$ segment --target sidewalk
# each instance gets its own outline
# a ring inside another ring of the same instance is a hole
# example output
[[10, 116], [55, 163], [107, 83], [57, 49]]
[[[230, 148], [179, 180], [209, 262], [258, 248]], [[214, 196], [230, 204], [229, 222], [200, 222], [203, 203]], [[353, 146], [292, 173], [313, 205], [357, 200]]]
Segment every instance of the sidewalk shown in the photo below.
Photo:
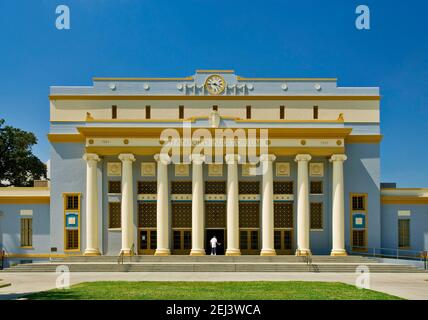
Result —
[[[217, 281], [317, 281], [340, 282], [346, 283], [354, 285], [358, 275], [354, 274], [316, 273], [237, 273], [233, 272], [227, 273], [212, 273], [208, 272], [198, 273], [157, 273], [153, 272], [147, 273], [71, 273], [70, 281], [71, 285], [83, 282], [100, 281]], [[374, 273], [370, 275], [370, 289], [380, 291], [407, 299], [419, 299], [428, 300], [428, 274], [404, 274], [400, 273], [390, 274]], [[1, 279], [12, 284], [8, 287], [0, 288], [0, 300], [7, 299], [13, 299], [23, 294], [28, 293], [47, 290], [55, 288], [57, 275], [54, 273], [1, 273]]]

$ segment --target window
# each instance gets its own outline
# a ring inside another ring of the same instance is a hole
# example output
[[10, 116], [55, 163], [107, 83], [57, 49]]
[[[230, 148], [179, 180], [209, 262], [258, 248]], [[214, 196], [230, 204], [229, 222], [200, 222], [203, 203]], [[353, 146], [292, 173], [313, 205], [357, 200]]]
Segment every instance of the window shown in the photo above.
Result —
[[150, 105], [146, 105], [145, 110], [145, 118], [147, 119], [151, 119], [151, 107]]
[[352, 245], [354, 247], [357, 249], [364, 249], [365, 247], [365, 230], [353, 230]]
[[72, 229], [70, 230], [66, 230], [66, 250], [77, 250], [79, 247], [79, 235], [78, 237], [79, 231], [76, 229]]
[[32, 218], [21, 218], [21, 247], [32, 247]]
[[251, 106], [246, 106], [246, 119], [251, 119]]
[[179, 107], [179, 119], [184, 119], [184, 107], [185, 106], [181, 105]]
[[281, 120], [285, 119], [285, 106], [280, 106], [280, 118]]
[[293, 182], [291, 181], [279, 182], [281, 181], [275, 181], [273, 186], [274, 194], [293, 194]]
[[318, 119], [319, 113], [318, 106], [314, 106], [313, 109], [313, 119]]
[[218, 111], [218, 106], [217, 105], [213, 105], [213, 111]]
[[311, 181], [310, 184], [310, 193], [313, 194], [323, 194], [323, 186], [322, 181]]
[[364, 211], [365, 209], [365, 196], [363, 195], [360, 195], [356, 196], [352, 196], [352, 210], [356, 211]]
[[409, 248], [410, 246], [410, 219], [399, 219], [398, 222], [398, 247], [401, 248]]
[[119, 202], [110, 202], [109, 205], [109, 228], [121, 228], [121, 203]]
[[66, 197], [66, 210], [78, 210], [79, 208], [79, 196], [77, 195], [69, 195], [67, 196]]
[[114, 105], [112, 107], [112, 119], [117, 119], [117, 107], [118, 106]]
[[321, 203], [310, 203], [310, 228], [316, 230], [323, 229], [323, 204]]
[[121, 193], [121, 181], [109, 181], [108, 184], [108, 193]]
[[80, 248], [80, 194], [76, 193], [64, 194], [64, 250], [71, 250], [78, 251]]

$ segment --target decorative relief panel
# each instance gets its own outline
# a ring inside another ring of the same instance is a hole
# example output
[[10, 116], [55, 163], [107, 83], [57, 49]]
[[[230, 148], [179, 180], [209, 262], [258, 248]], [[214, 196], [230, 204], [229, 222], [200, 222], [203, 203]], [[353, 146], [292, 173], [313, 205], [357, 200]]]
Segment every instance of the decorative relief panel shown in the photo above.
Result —
[[187, 164], [175, 164], [175, 176], [189, 176], [189, 165]]
[[242, 164], [242, 176], [255, 176], [256, 165], [254, 164]]
[[288, 162], [276, 162], [276, 176], [289, 177], [290, 175], [290, 163]]
[[310, 163], [309, 166], [309, 173], [311, 177], [323, 177], [324, 175], [324, 163]]
[[222, 176], [223, 174], [223, 165], [221, 164], [208, 164], [208, 176]]
[[107, 165], [107, 175], [110, 176], [121, 176], [121, 163], [119, 162], [108, 162]]
[[156, 163], [154, 162], [142, 162], [141, 165], [141, 176], [154, 177], [156, 174]]

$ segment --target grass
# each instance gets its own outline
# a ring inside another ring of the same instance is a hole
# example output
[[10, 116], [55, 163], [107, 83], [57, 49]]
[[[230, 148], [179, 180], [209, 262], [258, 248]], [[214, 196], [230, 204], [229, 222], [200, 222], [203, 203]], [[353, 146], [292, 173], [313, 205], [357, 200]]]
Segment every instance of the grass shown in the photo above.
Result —
[[359, 289], [354, 286], [337, 282], [314, 282], [298, 281], [274, 282], [154, 282], [100, 281], [81, 283], [73, 286], [69, 289], [57, 289], [31, 294], [26, 298], [37, 300], [64, 300], [68, 299], [87, 300], [214, 300], [333, 300], [397, 300], [402, 298], [375, 291], [364, 289]]

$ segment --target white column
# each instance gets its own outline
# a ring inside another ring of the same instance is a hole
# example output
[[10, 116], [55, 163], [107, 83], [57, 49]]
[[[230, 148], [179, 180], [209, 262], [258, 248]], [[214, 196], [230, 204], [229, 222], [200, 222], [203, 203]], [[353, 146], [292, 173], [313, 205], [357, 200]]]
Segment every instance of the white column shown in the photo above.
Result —
[[307, 154], [300, 154], [296, 156], [295, 160], [298, 164], [298, 180], [297, 193], [298, 191], [297, 200], [297, 246], [296, 255], [300, 256], [310, 254], [309, 233], [309, 201], [308, 178], [308, 163], [311, 159], [311, 156]]
[[98, 239], [98, 194], [97, 171], [97, 164], [100, 159], [98, 155], [94, 154], [87, 153], [82, 157], [87, 163], [86, 195], [86, 247], [84, 255], [89, 256], [93, 256], [100, 255]]
[[231, 256], [240, 256], [239, 241], [239, 200], [238, 177], [238, 163], [240, 156], [238, 155], [230, 154], [225, 157], [228, 166], [227, 173], [227, 246], [226, 255]]
[[124, 255], [131, 255], [131, 249], [134, 242], [133, 236], [134, 234], [133, 225], [134, 227], [133, 218], [134, 217], [133, 210], [134, 203], [133, 190], [133, 181], [132, 166], [135, 159], [134, 154], [120, 154], [118, 158], [122, 161], [122, 183], [121, 216], [121, 224], [122, 246], [121, 253]]
[[273, 169], [272, 162], [276, 159], [275, 155], [271, 155], [265, 154], [266, 155], [261, 155], [260, 160], [262, 163], [263, 176], [262, 183], [262, 195], [263, 199], [262, 204], [262, 245], [261, 256], [272, 256], [276, 255], [274, 247], [274, 218], [273, 195]]
[[171, 161], [170, 157], [166, 154], [156, 154], [155, 159], [157, 162], [157, 248], [154, 254], [158, 256], [163, 256], [170, 255], [169, 236], [169, 207], [168, 184], [168, 165]]
[[198, 154], [194, 154], [189, 158], [192, 162], [192, 249], [189, 255], [205, 255], [204, 242], [204, 197], [203, 174], [203, 169], [202, 165], [205, 160], [205, 156]]
[[330, 160], [333, 166], [332, 191], [332, 247], [331, 256], [346, 256], [344, 233], [344, 189], [343, 166], [343, 162], [347, 160], [347, 156], [343, 154], [338, 154], [332, 156]]

